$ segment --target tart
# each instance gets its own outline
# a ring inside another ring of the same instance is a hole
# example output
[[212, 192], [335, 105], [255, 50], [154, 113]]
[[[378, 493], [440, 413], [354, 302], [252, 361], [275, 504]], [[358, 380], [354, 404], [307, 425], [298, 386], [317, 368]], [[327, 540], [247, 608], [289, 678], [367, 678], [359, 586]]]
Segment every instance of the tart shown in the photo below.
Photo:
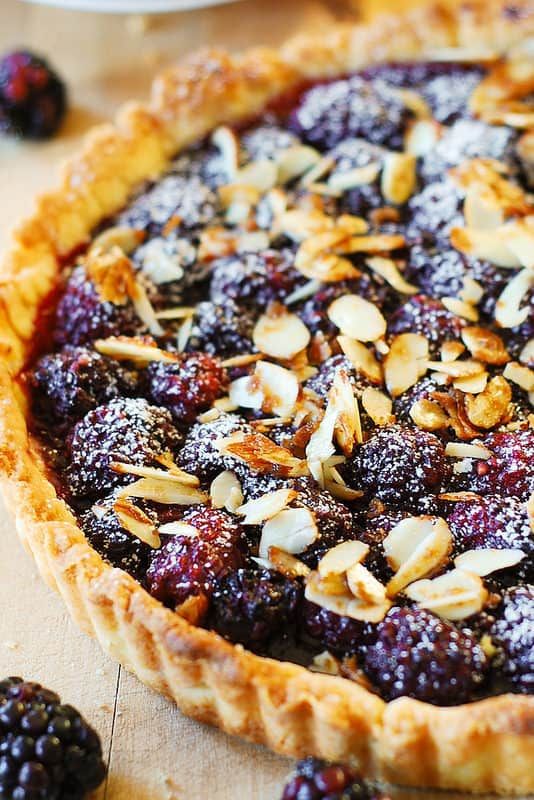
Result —
[[22, 538], [49, 584], [60, 592], [77, 622], [144, 682], [173, 698], [185, 713], [287, 754], [350, 761], [365, 775], [414, 786], [520, 793], [534, 791], [533, 536], [532, 326], [534, 206], [531, 190], [534, 66], [526, 41], [534, 26], [530, 3], [472, 3], [453, 11], [440, 6], [291, 42], [278, 52], [262, 49], [234, 57], [210, 50], [157, 78], [150, 105], [129, 105], [112, 125], [94, 130], [80, 155], [67, 165], [58, 191], [40, 197], [35, 214], [18, 228], [2, 267], [0, 287], [0, 468], [4, 492]]

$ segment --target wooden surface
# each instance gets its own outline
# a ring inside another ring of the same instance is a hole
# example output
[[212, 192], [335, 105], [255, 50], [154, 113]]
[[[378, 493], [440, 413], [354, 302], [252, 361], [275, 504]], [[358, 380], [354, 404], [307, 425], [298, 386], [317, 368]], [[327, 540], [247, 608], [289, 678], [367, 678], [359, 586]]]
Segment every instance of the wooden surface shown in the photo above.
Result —
[[[44, 586], [31, 559], [23, 551], [0, 500], [0, 676], [20, 674], [54, 688], [89, 717], [102, 736], [110, 767], [108, 782], [97, 795], [98, 800], [209, 800], [276, 800], [291, 763], [260, 748], [250, 746], [184, 718], [171, 704], [148, 690], [100, 652], [96, 644], [78, 632], [57, 596]], [[193, 49], [210, 43], [238, 49], [252, 43], [277, 43], [301, 28], [320, 29], [345, 13], [351, 4], [343, 0], [327, 3], [310, 0], [249, 0], [200, 12], [153, 17], [144, 33], [139, 19], [64, 11], [25, 4], [17, 0], [0, 0], [0, 52], [24, 44], [48, 55], [69, 83], [72, 109], [60, 137], [47, 144], [31, 145], [0, 141], [0, 249], [6, 244], [9, 227], [31, 207], [31, 199], [36, 191], [52, 184], [58, 162], [79, 145], [80, 136], [93, 124], [111, 115], [118, 104], [128, 98], [145, 96], [152, 76], [158, 67]], [[368, 0], [362, 13], [387, 7], [387, 0]], [[389, 0], [396, 9], [410, 0]]]

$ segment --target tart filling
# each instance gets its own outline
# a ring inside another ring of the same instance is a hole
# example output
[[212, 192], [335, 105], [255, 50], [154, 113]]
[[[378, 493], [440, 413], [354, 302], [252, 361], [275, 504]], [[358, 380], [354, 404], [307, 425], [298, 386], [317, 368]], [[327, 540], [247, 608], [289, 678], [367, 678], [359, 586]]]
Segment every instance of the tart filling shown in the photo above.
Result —
[[531, 494], [534, 488], [533, 371], [534, 200], [530, 194], [529, 85], [516, 79], [512, 63], [482, 68], [465, 63], [386, 64], [342, 79], [307, 87], [240, 130], [223, 127], [176, 159], [166, 175], [142, 188], [130, 204], [96, 233], [86, 250], [66, 268], [55, 315], [52, 351], [39, 357], [24, 376], [33, 401], [33, 425], [60, 493], [75, 512], [89, 542], [108, 561], [132, 574], [152, 595], [184, 617], [250, 649], [359, 682], [388, 700], [405, 695], [438, 705], [458, 704], [505, 691], [533, 693], [534, 576]]

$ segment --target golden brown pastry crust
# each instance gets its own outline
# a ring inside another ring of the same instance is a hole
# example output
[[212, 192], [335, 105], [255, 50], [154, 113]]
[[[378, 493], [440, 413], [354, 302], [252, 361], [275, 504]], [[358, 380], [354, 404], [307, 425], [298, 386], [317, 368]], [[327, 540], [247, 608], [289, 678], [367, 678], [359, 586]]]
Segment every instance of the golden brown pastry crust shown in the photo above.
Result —
[[65, 165], [59, 189], [39, 197], [34, 215], [19, 226], [0, 268], [0, 477], [5, 499], [14, 516], [18, 532], [49, 585], [60, 592], [76, 622], [145, 683], [173, 698], [185, 713], [288, 755], [312, 755], [354, 762], [367, 774], [401, 784], [484, 792], [527, 793], [534, 791], [534, 697], [505, 695], [457, 707], [439, 708], [404, 697], [387, 704], [360, 686], [345, 679], [313, 673], [302, 667], [257, 657], [209, 632], [192, 626], [148, 595], [131, 577], [105, 563], [89, 545], [66, 504], [57, 497], [35, 444], [27, 432], [25, 398], [16, 379], [31, 354], [41, 311], [56, 286], [63, 257], [89, 238], [93, 226], [122, 207], [139, 181], [160, 173], [174, 153], [223, 122], [231, 122], [256, 114], [271, 99], [307, 78], [346, 72], [366, 64], [387, 59], [413, 59], [451, 47], [500, 52], [534, 33], [534, 4], [528, 0], [473, 0], [454, 10], [437, 4], [401, 17], [380, 18], [368, 26], [340, 26], [320, 38], [300, 37], [276, 52], [259, 48], [238, 56], [209, 50], [162, 74], [155, 82], [150, 105], [130, 104], [119, 112], [115, 125], [103, 125], [89, 134], [82, 152]]

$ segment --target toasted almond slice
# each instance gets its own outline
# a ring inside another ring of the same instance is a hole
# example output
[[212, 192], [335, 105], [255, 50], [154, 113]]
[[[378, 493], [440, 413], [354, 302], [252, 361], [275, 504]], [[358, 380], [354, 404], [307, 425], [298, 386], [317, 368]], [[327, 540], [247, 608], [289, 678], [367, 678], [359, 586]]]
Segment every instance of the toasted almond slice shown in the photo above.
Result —
[[417, 426], [423, 430], [434, 431], [443, 429], [448, 426], [448, 416], [438, 404], [425, 398], [421, 398], [413, 403], [410, 409], [410, 416]]
[[190, 538], [196, 538], [199, 536], [199, 532], [197, 528], [189, 524], [182, 521], [176, 521], [162, 524], [158, 530], [158, 534], [169, 536], [186, 536]]
[[324, 482], [324, 486], [328, 492], [338, 499], [347, 502], [352, 502], [356, 500], [360, 500], [364, 495], [364, 491], [353, 489], [336, 481], [326, 478]]
[[259, 557], [268, 558], [269, 548], [274, 546], [293, 555], [300, 554], [316, 540], [319, 534], [314, 515], [308, 508], [304, 507], [286, 508], [280, 511], [274, 516], [266, 521], [263, 528], [259, 545]]
[[482, 230], [471, 228], [453, 228], [450, 236], [452, 245], [457, 249], [480, 260], [487, 260], [499, 267], [516, 269], [521, 266], [520, 260], [509, 247], [503, 232], [506, 226], [493, 230]]
[[258, 319], [253, 331], [253, 341], [258, 350], [274, 358], [287, 360], [291, 359], [308, 346], [311, 338], [310, 332], [297, 315], [288, 312], [280, 313], [277, 306], [277, 312], [264, 314]]
[[261, 409], [264, 401], [264, 394], [258, 382], [253, 375], [246, 375], [235, 380], [230, 384], [229, 391], [229, 398], [234, 407], [250, 408], [257, 410]]
[[291, 579], [298, 577], [306, 577], [311, 571], [309, 567], [299, 560], [293, 555], [275, 546], [270, 546], [268, 552], [268, 560], [267, 565], [277, 570], [287, 577]]
[[141, 478], [133, 483], [119, 489], [118, 494], [122, 497], [133, 497], [145, 499], [164, 504], [190, 505], [203, 504], [208, 501], [208, 496], [203, 492], [197, 488], [186, 485], [182, 483], [175, 483], [166, 479], [164, 480], [157, 479], [153, 478]]
[[211, 139], [214, 145], [218, 148], [221, 153], [223, 160], [225, 172], [229, 180], [234, 180], [239, 167], [239, 141], [234, 131], [227, 126], [219, 126], [213, 133]]
[[503, 377], [508, 380], [510, 380], [527, 392], [531, 392], [534, 391], [534, 370], [517, 362], [509, 362], [506, 366], [503, 372]]
[[384, 360], [384, 372], [387, 389], [393, 397], [397, 397], [413, 385], [425, 374], [429, 348], [427, 339], [420, 334], [404, 333], [395, 337], [392, 342]]
[[337, 190], [343, 192], [350, 189], [373, 183], [379, 175], [381, 164], [378, 162], [372, 162], [362, 167], [358, 167], [345, 171], [338, 171], [331, 174], [328, 180], [328, 185]]
[[306, 580], [305, 597], [310, 601], [341, 616], [345, 616], [362, 621], [377, 622], [382, 620], [391, 606], [391, 602], [386, 599], [380, 604], [369, 604], [357, 598], [346, 588], [343, 593], [333, 594], [324, 591], [324, 584], [318, 573], [311, 573]]
[[230, 455], [248, 464], [252, 470], [261, 474], [273, 474], [283, 477], [297, 477], [307, 474], [308, 470], [306, 462], [293, 456], [287, 449], [275, 444], [271, 439], [258, 432], [248, 434], [241, 432], [236, 432], [228, 437], [217, 440], [214, 445], [222, 455]]
[[502, 338], [495, 333], [486, 328], [475, 326], [467, 326], [462, 329], [461, 334], [462, 340], [471, 353], [474, 358], [485, 363], [497, 365], [505, 364], [511, 358], [506, 350]]
[[338, 198], [342, 196], [342, 191], [331, 186], [328, 183], [320, 182], [307, 183], [307, 191], [314, 194], [331, 197]]
[[145, 238], [145, 232], [136, 229], [124, 226], [113, 226], [103, 231], [94, 238], [89, 249], [89, 253], [97, 251], [105, 254], [117, 246], [126, 255], [130, 255], [139, 245]]
[[398, 88], [394, 87], [393, 91], [400, 99], [405, 106], [411, 111], [416, 118], [423, 119], [432, 119], [432, 113], [428, 104], [422, 95], [418, 92], [412, 89], [406, 88]]
[[337, 676], [341, 675], [340, 668], [340, 662], [329, 652], [325, 650], [319, 654], [315, 655], [308, 667], [309, 671], [333, 676]]
[[199, 481], [197, 477], [184, 472], [177, 467], [175, 473], [168, 470], [162, 470], [157, 468], [112, 461], [109, 467], [115, 472], [121, 474], [128, 474], [146, 478], [152, 478], [159, 481], [165, 481], [172, 483], [195, 487], [199, 487]]
[[185, 350], [191, 334], [193, 326], [193, 317], [189, 317], [185, 319], [180, 328], [177, 337], [177, 350], [180, 352], [184, 352]]
[[336, 218], [336, 229], [345, 232], [354, 236], [358, 236], [367, 233], [369, 229], [369, 224], [361, 217], [350, 214], [343, 214]]
[[523, 348], [519, 356], [519, 361], [522, 363], [534, 368], [534, 338], [531, 338], [526, 344]]
[[415, 582], [405, 589], [406, 595], [420, 606], [432, 611], [445, 619], [453, 620], [464, 619], [480, 612], [487, 601], [488, 593], [484, 587], [480, 577], [470, 572], [456, 568], [449, 572], [430, 580], [426, 579]]
[[321, 286], [320, 282], [316, 280], [311, 280], [302, 286], [296, 289], [286, 297], [284, 301], [285, 305], [291, 305], [293, 304], [309, 298], [317, 293]]
[[366, 260], [366, 263], [372, 271], [382, 277], [395, 289], [400, 293], [410, 295], [418, 292], [419, 288], [405, 280], [396, 264], [392, 259], [379, 256], [374, 256]]
[[521, 308], [521, 304], [532, 286], [534, 285], [534, 270], [526, 268], [519, 272], [507, 285], [499, 297], [496, 303], [495, 314], [495, 318], [498, 324], [504, 328], [509, 328], [521, 325], [529, 316], [532, 312], [531, 308], [528, 304]]
[[492, 452], [481, 444], [475, 444], [463, 442], [448, 442], [445, 449], [445, 452], [447, 456], [458, 458], [470, 458], [486, 460], [492, 457]]
[[488, 548], [486, 549], [475, 549], [469, 550], [461, 554], [454, 559], [454, 563], [456, 567], [467, 571], [477, 575], [483, 577], [499, 570], [509, 568], [515, 566], [523, 560], [526, 554], [520, 549], [502, 549]]
[[209, 601], [207, 596], [203, 594], [191, 595], [181, 603], [175, 607], [174, 612], [179, 616], [187, 621], [190, 625], [199, 626], [202, 622], [207, 613], [209, 605]]
[[347, 244], [340, 245], [340, 251], [346, 254], [353, 253], [385, 253], [404, 247], [406, 243], [404, 236], [397, 234], [376, 234], [364, 236], [353, 236]]
[[216, 408], [211, 408], [205, 412], [201, 414], [197, 417], [197, 421], [203, 424], [214, 421], [219, 418], [221, 412]]
[[264, 231], [249, 231], [241, 234], [237, 239], [237, 253], [255, 253], [260, 252], [268, 248], [270, 243], [269, 235]]
[[213, 508], [224, 508], [234, 514], [241, 506], [243, 502], [243, 496], [240, 482], [234, 472], [230, 470], [225, 470], [215, 477], [210, 486], [210, 496]]
[[386, 600], [386, 587], [376, 578], [361, 563], [357, 563], [348, 568], [346, 576], [348, 588], [355, 597], [365, 603], [371, 605], [383, 605]]
[[295, 490], [289, 489], [281, 489], [263, 495], [257, 499], [251, 500], [237, 508], [236, 513], [244, 517], [241, 524], [248, 525], [257, 525], [275, 516], [292, 502], [299, 495]]
[[330, 574], [342, 574], [346, 572], [354, 565], [364, 560], [369, 551], [369, 546], [360, 541], [354, 540], [340, 543], [329, 550], [320, 560], [317, 567], [319, 574], [323, 578]]
[[181, 307], [176, 307], [156, 312], [156, 318], [159, 320], [166, 320], [183, 319], [194, 315], [196, 309], [193, 307], [189, 307], [183, 306]]
[[447, 362], [454, 361], [465, 351], [465, 347], [461, 342], [453, 341], [445, 341], [442, 345], [440, 350], [441, 360]]
[[484, 391], [474, 397], [467, 395], [465, 399], [465, 406], [468, 419], [475, 426], [485, 430], [493, 427], [503, 420], [508, 411], [509, 405], [512, 399], [512, 392], [510, 386], [504, 377], [496, 376], [489, 381]]
[[475, 280], [469, 276], [464, 276], [462, 288], [459, 292], [460, 299], [472, 305], [477, 305], [483, 297], [484, 291], [483, 287]]
[[357, 295], [350, 294], [343, 295], [332, 302], [328, 309], [328, 317], [340, 330], [342, 334], [362, 342], [375, 341], [384, 336], [386, 329], [386, 321], [379, 309], [372, 303]]
[[482, 372], [477, 375], [458, 378], [453, 381], [453, 387], [467, 393], [478, 394], [484, 391], [487, 385], [488, 379], [488, 373]]
[[348, 235], [343, 231], [326, 231], [310, 237], [301, 244], [295, 258], [294, 266], [306, 277], [324, 282], [337, 282], [347, 279], [358, 277], [360, 273], [349, 260], [332, 251], [345, 240]]
[[120, 497], [114, 502], [113, 509], [122, 527], [130, 533], [151, 547], [156, 549], [160, 547], [161, 542], [153, 522], [143, 511], [134, 504], [125, 498]]
[[415, 189], [416, 181], [416, 157], [411, 153], [398, 153], [390, 152], [385, 156], [384, 165], [382, 170], [381, 187], [382, 194], [386, 201], [395, 205], [404, 204], [410, 197]]
[[252, 161], [237, 171], [235, 178], [234, 183], [238, 185], [250, 186], [262, 193], [269, 191], [276, 185], [278, 176], [278, 168], [274, 161], [263, 159], [262, 160]]
[[351, 455], [356, 442], [362, 443], [363, 439], [358, 404], [349, 378], [346, 372], [341, 369], [336, 371], [331, 389], [329, 393], [328, 408], [335, 411], [336, 417], [334, 428], [334, 438], [345, 455]]
[[368, 387], [362, 392], [361, 402], [364, 409], [375, 424], [381, 426], [387, 425], [394, 421], [394, 416], [392, 413], [392, 400], [382, 392], [372, 387]]
[[310, 169], [305, 173], [300, 182], [301, 186], [307, 188], [312, 184], [321, 179], [333, 169], [335, 165], [335, 161], [332, 157], [324, 156]]
[[283, 150], [277, 154], [276, 161], [278, 168], [278, 182], [284, 184], [307, 173], [311, 168], [318, 164], [321, 159], [321, 155], [318, 151], [311, 147], [303, 145], [294, 145]]
[[417, 119], [408, 129], [404, 141], [406, 152], [416, 157], [424, 156], [434, 148], [442, 133], [442, 126], [436, 121], [432, 119]]
[[213, 406], [215, 410], [226, 413], [234, 411], [239, 407], [228, 397], [221, 397], [214, 401]]
[[259, 361], [256, 366], [254, 378], [263, 395], [262, 409], [267, 413], [273, 413], [281, 417], [291, 417], [294, 413], [299, 391], [299, 384], [297, 376], [294, 372], [272, 363], [265, 361]]
[[378, 385], [383, 384], [383, 379], [382, 366], [371, 351], [362, 343], [355, 339], [348, 336], [340, 335], [337, 340], [342, 350], [356, 370], [364, 375], [372, 382]]
[[137, 281], [131, 297], [132, 303], [138, 316], [148, 329], [153, 336], [163, 336], [164, 330], [159, 323], [154, 310], [147, 293], [143, 285]]
[[475, 360], [451, 361], [453, 362], [433, 361], [426, 361], [426, 368], [449, 376], [453, 378], [471, 377], [484, 372], [484, 366]]
[[459, 316], [474, 322], [478, 321], [479, 315], [477, 308], [471, 304], [457, 298], [451, 297], [442, 297], [441, 301], [447, 310]]
[[409, 584], [418, 579], [430, 575], [440, 569], [447, 563], [453, 540], [451, 532], [445, 520], [439, 517], [420, 516], [406, 518], [396, 525], [384, 539], [383, 546], [386, 557], [390, 565], [395, 571], [394, 577], [388, 582], [387, 591], [389, 597], [393, 597]]
[[325, 477], [323, 471], [323, 463], [335, 453], [335, 448], [333, 442], [334, 432], [338, 414], [337, 409], [328, 404], [326, 411], [319, 425], [310, 438], [306, 450], [306, 456], [309, 469], [314, 478], [324, 487], [325, 483]]
[[140, 366], [144, 366], [153, 361], [161, 361], [174, 362], [177, 358], [175, 354], [160, 349], [155, 345], [147, 342], [139, 337], [130, 337], [120, 336], [118, 337], [109, 337], [105, 339], [99, 339], [94, 342], [94, 348], [100, 353], [115, 359], [131, 361]]

